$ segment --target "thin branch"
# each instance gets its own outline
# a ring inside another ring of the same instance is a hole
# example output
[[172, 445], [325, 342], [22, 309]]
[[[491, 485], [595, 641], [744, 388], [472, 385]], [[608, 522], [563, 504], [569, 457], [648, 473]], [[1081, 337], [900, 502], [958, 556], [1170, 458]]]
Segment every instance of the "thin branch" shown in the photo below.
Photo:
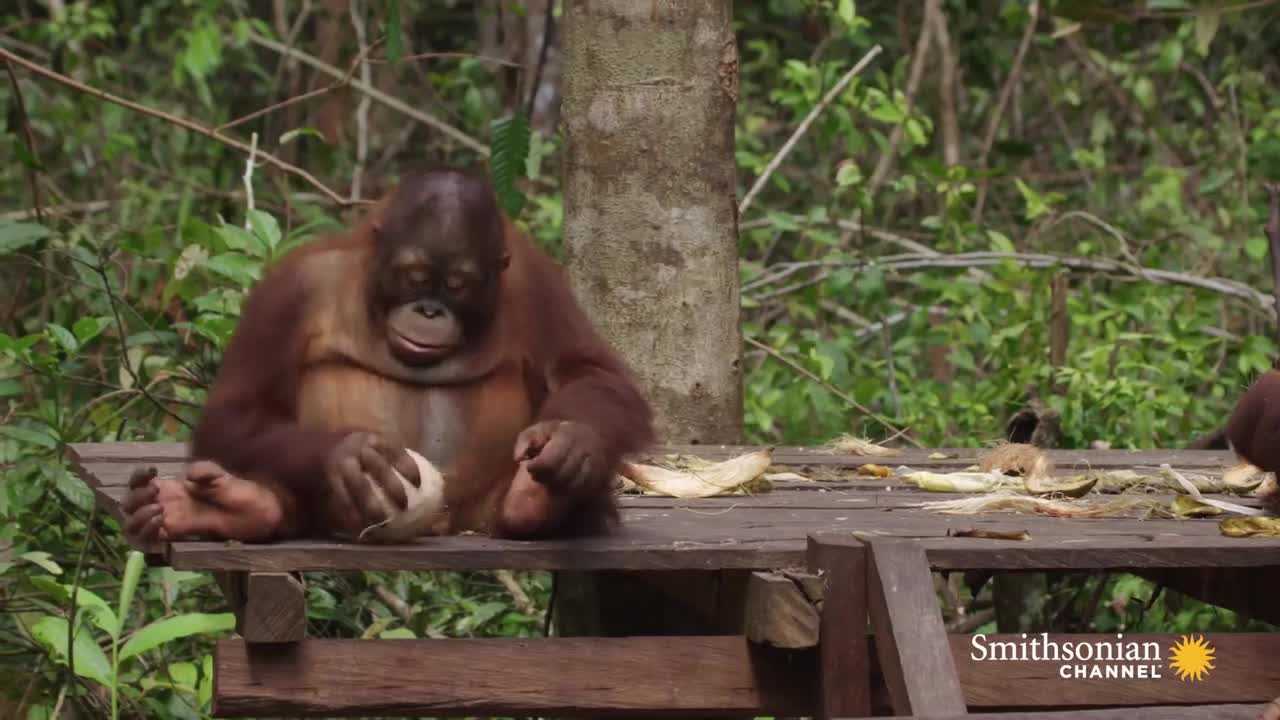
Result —
[[869, 50], [855, 66], [848, 71], [840, 79], [810, 111], [779, 151], [771, 160], [740, 203], [738, 210], [739, 217], [743, 215], [777, 168], [812, 124], [816, 118], [848, 85], [872, 60], [882, 52], [882, 47], [877, 44]]
[[550, 42], [554, 28], [554, 8], [555, 0], [545, 0], [545, 11], [539, 55], [533, 76], [529, 84], [529, 95], [527, 100], [526, 115], [531, 121], [533, 116], [537, 95], [548, 53]]
[[886, 419], [862, 405], [858, 401], [830, 383], [824, 380], [774, 348], [751, 337], [744, 337], [744, 341], [756, 347], [775, 359], [811, 380], [833, 394], [851, 407], [875, 420], [896, 435], [900, 435], [908, 442], [917, 447], [923, 447], [906, 433], [904, 429], [899, 429]]
[[217, 127], [217, 131], [224, 131], [265, 115], [307, 100], [329, 93], [345, 86], [349, 83], [356, 70], [367, 63], [367, 55], [386, 40], [380, 37], [373, 44], [363, 48], [353, 60], [345, 74], [328, 85], [281, 101], [255, 111]]
[[29, 172], [33, 206], [37, 221], [44, 224], [44, 211], [40, 192], [39, 171], [39, 157], [34, 135], [26, 109], [24, 97], [19, 81], [14, 70], [12, 61], [6, 60], [5, 67], [12, 86], [15, 98], [15, 104], [33, 165], [28, 168]]
[[1264, 186], [1269, 196], [1269, 219], [1263, 230], [1268, 238], [1273, 272], [1273, 287], [1274, 305], [1277, 317], [1280, 318], [1280, 183], [1269, 183]]
[[[413, 119], [437, 130], [484, 157], [489, 157], [489, 150], [487, 146], [441, 120], [410, 105], [362, 81], [350, 80], [350, 86], [384, 105]], [[307, 53], [284, 45], [274, 40], [252, 33], [247, 37], [254, 43], [308, 65], [315, 69], [336, 79], [343, 77], [344, 72]]]
[[104, 261], [100, 258], [96, 264], [87, 265], [94, 270], [102, 282], [119, 340], [121, 356], [120, 363], [131, 380], [134, 387], [158, 410], [189, 429], [191, 429], [190, 423], [170, 409], [152, 394], [140, 378], [129, 359], [128, 346], [128, 332], [119, 310]]
[[[460, 52], [425, 52], [401, 57], [399, 61], [401, 63], [419, 60], [452, 58], [473, 59], [480, 61], [502, 65], [514, 68], [521, 68], [520, 64], [506, 59], [477, 54]], [[377, 58], [372, 58], [368, 61], [374, 64], [388, 64], [388, 60]]]
[[[992, 149], [1014, 86], [1020, 81], [1022, 69], [1039, 17], [1039, 0], [1031, 0], [1028, 6], [1029, 17], [1013, 61], [1012, 66], [989, 118], [980, 153], [976, 166], [979, 171], [986, 169], [989, 155]], [[989, 184], [983, 180], [980, 184], [975, 204], [974, 215], [974, 223], [980, 225]]]
[[940, 57], [939, 96], [944, 162], [949, 167], [960, 164], [960, 139], [957, 104], [956, 56], [952, 48], [946, 12], [940, 4], [926, 6], [926, 21], [932, 25], [934, 41], [938, 48]]
[[537, 606], [520, 585], [511, 571], [507, 570], [496, 570], [494, 573], [495, 577], [511, 596], [515, 609], [525, 615], [532, 617], [540, 617]]
[[[371, 99], [368, 94], [363, 94], [356, 110], [357, 138], [356, 160], [353, 168], [350, 195], [353, 200], [360, 197], [368, 154], [368, 121]], [[350, 18], [360, 50], [357, 57], [362, 83], [372, 86], [372, 74], [370, 66], [366, 59], [371, 46], [367, 46], [366, 24], [362, 15], [364, 8], [364, 3], [352, 2], [350, 10]], [[351, 78], [349, 74], [342, 82], [346, 83]]]
[[906, 124], [910, 118], [923, 76], [924, 69], [928, 62], [934, 25], [930, 20], [931, 15], [939, 11], [941, 0], [926, 0], [923, 18], [913, 54], [907, 84], [904, 91], [905, 103], [902, 120], [894, 126], [886, 147], [882, 153], [872, 174], [866, 185], [867, 194], [873, 197], [891, 170], [904, 135]]
[[[250, 146], [239, 140], [222, 134], [213, 129], [193, 121], [142, 105], [88, 85], [29, 61], [0, 47], [0, 58], [13, 62], [36, 74], [78, 91], [150, 117], [156, 118], [212, 139], [247, 154], [251, 152]], [[257, 155], [265, 162], [284, 172], [300, 177], [318, 190], [334, 203], [343, 206], [350, 204], [347, 200], [329, 188], [307, 171], [260, 150]]]
[[[1088, 258], [1047, 254], [974, 252], [939, 255], [906, 254], [866, 260], [832, 261], [815, 260], [780, 264], [774, 267], [799, 270], [821, 268], [823, 272], [817, 277], [804, 283], [806, 287], [822, 282], [830, 271], [838, 268], [874, 266], [896, 272], [951, 268], [958, 269], [991, 266], [1012, 262], [1021, 267], [1038, 269], [1060, 267], [1079, 272], [1128, 275], [1154, 283], [1193, 287], [1244, 301], [1274, 319], [1278, 312], [1271, 297], [1243, 283], [1229, 279], [1204, 277], [1173, 271], [1138, 266], [1106, 258]], [[790, 287], [751, 297], [752, 302], [762, 303], [798, 289]]]
[[258, 134], [255, 131], [251, 136], [250, 153], [246, 163], [242, 179], [244, 185], [246, 198], [245, 229], [247, 230], [251, 229], [250, 216], [255, 206], [254, 194], [252, 181], [257, 147]]

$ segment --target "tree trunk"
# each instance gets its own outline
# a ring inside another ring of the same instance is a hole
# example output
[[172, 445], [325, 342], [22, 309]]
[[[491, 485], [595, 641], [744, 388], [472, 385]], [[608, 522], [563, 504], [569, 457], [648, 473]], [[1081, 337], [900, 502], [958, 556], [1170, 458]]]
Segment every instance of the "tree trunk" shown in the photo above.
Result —
[[567, 263], [577, 294], [593, 321], [624, 355], [654, 406], [660, 439], [669, 443], [737, 443], [742, 439], [741, 347], [734, 139], [737, 86], [737, 55], [731, 0], [668, 0], [660, 3], [625, 0], [566, 0], [563, 23], [564, 237]]
[[[566, 0], [562, 23], [562, 120], [565, 139], [564, 184], [566, 264], [577, 296], [594, 323], [624, 356], [654, 407], [660, 441], [671, 443], [740, 443], [742, 423], [741, 352], [734, 138], [738, 67], [731, 0]], [[741, 631], [744, 572], [633, 573], [558, 573], [555, 620], [557, 634], [607, 636], [733, 633]]]

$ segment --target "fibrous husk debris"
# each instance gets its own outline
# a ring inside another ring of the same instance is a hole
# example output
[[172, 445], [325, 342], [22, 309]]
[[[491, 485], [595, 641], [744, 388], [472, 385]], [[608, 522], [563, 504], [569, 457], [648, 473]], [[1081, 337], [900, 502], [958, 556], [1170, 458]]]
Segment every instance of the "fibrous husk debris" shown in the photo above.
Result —
[[627, 462], [623, 464], [621, 475], [644, 493], [681, 498], [701, 498], [737, 492], [763, 492], [772, 488], [764, 476], [772, 461], [772, 448], [767, 448], [750, 452], [719, 462], [712, 462], [690, 456], [679, 456], [669, 459], [666, 466]]
[[901, 455], [901, 450], [878, 445], [868, 440], [851, 435], [845, 434], [829, 442], [827, 447], [834, 452], [858, 456], [879, 456], [883, 457]]
[[1218, 524], [1222, 534], [1232, 537], [1280, 537], [1280, 517], [1273, 517], [1254, 516], [1250, 517], [1236, 517], [1225, 519]]
[[1141, 496], [1124, 496], [1090, 499], [1064, 500], [1033, 496], [1012, 492], [998, 492], [969, 498], [921, 503], [917, 507], [947, 514], [975, 514], [1000, 511], [1039, 513], [1056, 517], [1089, 517], [1112, 516], [1128, 512], [1140, 511], [1144, 514], [1169, 514], [1158, 499]]

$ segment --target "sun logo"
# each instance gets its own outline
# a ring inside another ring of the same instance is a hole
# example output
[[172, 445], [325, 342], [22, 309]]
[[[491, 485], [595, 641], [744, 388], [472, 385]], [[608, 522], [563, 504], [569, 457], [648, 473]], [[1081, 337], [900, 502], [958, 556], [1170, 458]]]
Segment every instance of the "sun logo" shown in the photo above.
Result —
[[1180, 681], [1184, 681], [1189, 678], [1198, 681], [1202, 680], [1214, 666], [1214, 648], [1204, 640], [1203, 636], [1192, 639], [1184, 635], [1172, 647], [1170, 651], [1171, 657], [1170, 667], [1178, 676]]

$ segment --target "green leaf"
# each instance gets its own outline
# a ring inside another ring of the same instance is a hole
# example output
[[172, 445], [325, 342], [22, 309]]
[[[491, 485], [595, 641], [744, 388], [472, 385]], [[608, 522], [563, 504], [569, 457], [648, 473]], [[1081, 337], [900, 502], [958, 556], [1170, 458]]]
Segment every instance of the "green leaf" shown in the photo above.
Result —
[[[246, 253], [251, 253], [263, 247], [255, 236], [239, 226], [225, 223], [215, 228], [215, 232], [224, 243], [228, 249], [240, 251]], [[198, 254], [193, 251], [194, 256], [198, 259]], [[184, 255], [188, 252], [184, 249]], [[181, 262], [181, 256], [178, 261]]]
[[1269, 252], [1269, 243], [1265, 238], [1254, 236], [1248, 238], [1245, 243], [1244, 248], [1247, 255], [1254, 260], [1260, 260], [1266, 257]]
[[[90, 614], [98, 628], [110, 634], [117, 625], [116, 615], [104, 599], [86, 588], [79, 587], [76, 594], [76, 603], [78, 608]], [[30, 577], [30, 581], [32, 585], [43, 592], [59, 605], [69, 606], [71, 594], [71, 586], [57, 582], [53, 577], [44, 575]]]
[[1219, 28], [1221, 17], [1221, 9], [1214, 7], [1207, 7], [1197, 11], [1195, 18], [1195, 30], [1196, 50], [1202, 56], [1207, 56], [1209, 47]]
[[48, 470], [52, 475], [52, 482], [59, 493], [81, 511], [87, 511], [93, 508], [94, 502], [94, 494], [85, 483], [75, 477], [62, 466], [49, 466]]
[[401, 627], [383, 631], [377, 635], [382, 639], [414, 639], [418, 636], [409, 628]]
[[491, 122], [490, 145], [491, 152], [490, 167], [496, 194], [505, 211], [512, 217], [518, 215], [527, 200], [515, 185], [516, 179], [526, 175], [530, 144], [530, 130], [527, 116], [520, 110]]
[[856, 8], [854, 0], [839, 0], [837, 7], [837, 16], [847, 25], [853, 25], [856, 18]]
[[49, 553], [41, 551], [30, 551], [20, 556], [21, 559], [36, 565], [54, 575], [58, 575], [62, 574], [63, 570], [51, 557]]
[[275, 217], [260, 210], [255, 209], [248, 212], [248, 219], [255, 235], [260, 239], [269, 250], [274, 250], [278, 245], [282, 237], [280, 228]]
[[34, 244], [40, 240], [51, 235], [51, 231], [43, 225], [32, 223], [24, 223], [0, 218], [0, 255], [12, 253]]
[[307, 127], [293, 129], [282, 134], [279, 139], [279, 144], [283, 145], [287, 144], [297, 138], [304, 135], [318, 137], [322, 142], [326, 141], [324, 135], [315, 129]]
[[254, 284], [258, 278], [260, 271], [260, 264], [247, 256], [235, 253], [223, 253], [210, 258], [206, 265], [210, 271], [227, 278], [237, 283], [242, 287], [247, 288]]
[[118, 600], [118, 625], [113, 635], [116, 639], [120, 638], [126, 625], [130, 608], [142, 573], [145, 568], [145, 556], [140, 552], [132, 549], [128, 555]]
[[[80, 630], [75, 633], [74, 643], [71, 653], [74, 659], [74, 669], [76, 674], [106, 686], [111, 686], [113, 674], [111, 662], [91, 633], [86, 630]], [[31, 634], [49, 653], [57, 663], [67, 665], [67, 642], [69, 625], [63, 617], [44, 616], [31, 626]]]
[[46, 331], [58, 345], [59, 345], [69, 354], [73, 353], [78, 349], [79, 345], [74, 334], [59, 324], [50, 322], [46, 324]]
[[387, 54], [390, 61], [394, 64], [400, 60], [402, 51], [401, 46], [401, 23], [400, 4], [399, 0], [388, 0], [386, 8], [386, 16]]
[[858, 184], [863, 181], [863, 175], [859, 166], [852, 160], [845, 160], [839, 165], [836, 176], [836, 181], [837, 187], [846, 187]]
[[91, 341], [111, 324], [111, 320], [103, 317], [84, 317], [74, 323], [72, 327], [72, 332], [81, 346]]
[[0, 425], [0, 434], [22, 443], [53, 449], [57, 448], [57, 439], [47, 434], [17, 425]]
[[222, 632], [235, 629], [235, 618], [233, 613], [210, 614], [206, 613], [192, 613], [161, 619], [145, 626], [133, 634], [120, 650], [121, 661], [148, 651], [174, 640], [195, 635]]

